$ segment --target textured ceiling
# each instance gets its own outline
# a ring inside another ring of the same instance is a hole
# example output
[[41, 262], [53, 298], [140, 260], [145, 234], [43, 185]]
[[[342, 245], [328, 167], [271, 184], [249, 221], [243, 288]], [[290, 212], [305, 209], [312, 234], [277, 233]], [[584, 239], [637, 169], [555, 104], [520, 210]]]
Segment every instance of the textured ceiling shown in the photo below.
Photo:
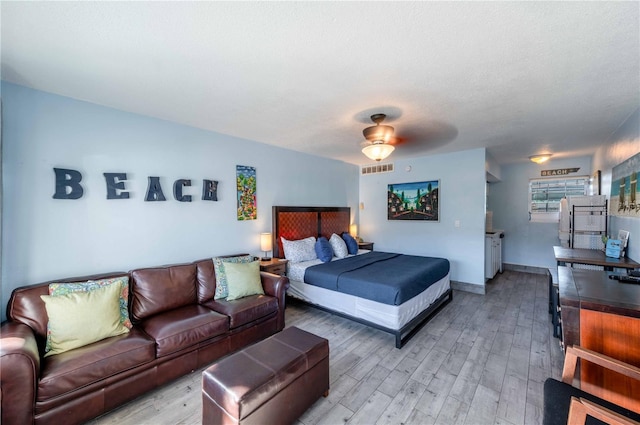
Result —
[[389, 159], [423, 155], [485, 147], [500, 164], [523, 161], [530, 155], [547, 150], [557, 157], [592, 154], [640, 104], [640, 8], [638, 2], [125, 2], [1, 2], [2, 79], [57, 94], [274, 145], [357, 164], [371, 163], [360, 151], [363, 128], [370, 124], [369, 114], [383, 112], [390, 116], [385, 123], [395, 127], [398, 147]]

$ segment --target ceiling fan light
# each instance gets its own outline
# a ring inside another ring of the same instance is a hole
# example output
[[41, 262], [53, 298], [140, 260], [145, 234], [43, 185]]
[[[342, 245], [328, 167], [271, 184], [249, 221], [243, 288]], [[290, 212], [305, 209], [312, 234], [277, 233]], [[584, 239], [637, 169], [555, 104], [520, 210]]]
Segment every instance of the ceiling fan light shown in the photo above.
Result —
[[378, 141], [388, 142], [393, 135], [394, 131], [393, 127], [386, 125], [379, 125], [368, 127], [363, 130], [363, 134], [366, 140], [373, 142]]
[[530, 161], [535, 162], [533, 163], [541, 164], [549, 160], [552, 155], [550, 154], [541, 154], [537, 155], [534, 155], [529, 157]]
[[365, 146], [362, 150], [363, 154], [365, 154], [370, 160], [380, 161], [388, 157], [394, 150], [394, 146], [384, 143], [379, 142]]

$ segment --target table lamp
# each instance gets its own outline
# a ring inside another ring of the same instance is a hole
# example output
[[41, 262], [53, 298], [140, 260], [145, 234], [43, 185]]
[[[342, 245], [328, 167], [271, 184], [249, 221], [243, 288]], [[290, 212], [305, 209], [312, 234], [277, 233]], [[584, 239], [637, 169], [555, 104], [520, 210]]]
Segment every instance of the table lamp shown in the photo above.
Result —
[[270, 252], [272, 249], [272, 234], [270, 233], [261, 233], [260, 236], [260, 245], [261, 249], [265, 254], [263, 258], [260, 259], [263, 261], [267, 261], [271, 259], [271, 258], [267, 256], [267, 252]]

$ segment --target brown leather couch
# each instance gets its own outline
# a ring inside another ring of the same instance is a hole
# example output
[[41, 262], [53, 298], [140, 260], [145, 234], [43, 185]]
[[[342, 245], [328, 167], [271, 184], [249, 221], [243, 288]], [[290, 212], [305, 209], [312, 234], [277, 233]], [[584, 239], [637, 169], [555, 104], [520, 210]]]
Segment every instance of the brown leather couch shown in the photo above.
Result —
[[129, 275], [129, 313], [133, 326], [129, 333], [105, 339], [89, 345], [56, 355], [43, 357], [48, 317], [40, 295], [47, 295], [49, 282], [15, 289], [10, 298], [7, 310], [8, 319], [0, 329], [0, 377], [1, 423], [5, 425], [16, 424], [75, 424], [85, 422], [169, 381], [202, 367], [225, 355], [280, 331], [284, 328], [285, 292], [289, 285], [288, 278], [261, 272], [261, 279], [265, 295], [255, 295], [231, 301], [213, 299], [216, 283], [213, 260], [207, 259], [191, 263], [65, 279], [54, 282], [74, 282]]

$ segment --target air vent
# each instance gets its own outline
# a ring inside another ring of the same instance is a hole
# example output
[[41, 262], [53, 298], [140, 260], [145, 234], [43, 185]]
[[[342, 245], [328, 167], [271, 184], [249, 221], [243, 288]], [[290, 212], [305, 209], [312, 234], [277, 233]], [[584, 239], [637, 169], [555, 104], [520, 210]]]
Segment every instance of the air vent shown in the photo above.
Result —
[[377, 164], [365, 166], [361, 167], [361, 173], [362, 175], [382, 173], [394, 172], [394, 163], [386, 163], [384, 164]]

